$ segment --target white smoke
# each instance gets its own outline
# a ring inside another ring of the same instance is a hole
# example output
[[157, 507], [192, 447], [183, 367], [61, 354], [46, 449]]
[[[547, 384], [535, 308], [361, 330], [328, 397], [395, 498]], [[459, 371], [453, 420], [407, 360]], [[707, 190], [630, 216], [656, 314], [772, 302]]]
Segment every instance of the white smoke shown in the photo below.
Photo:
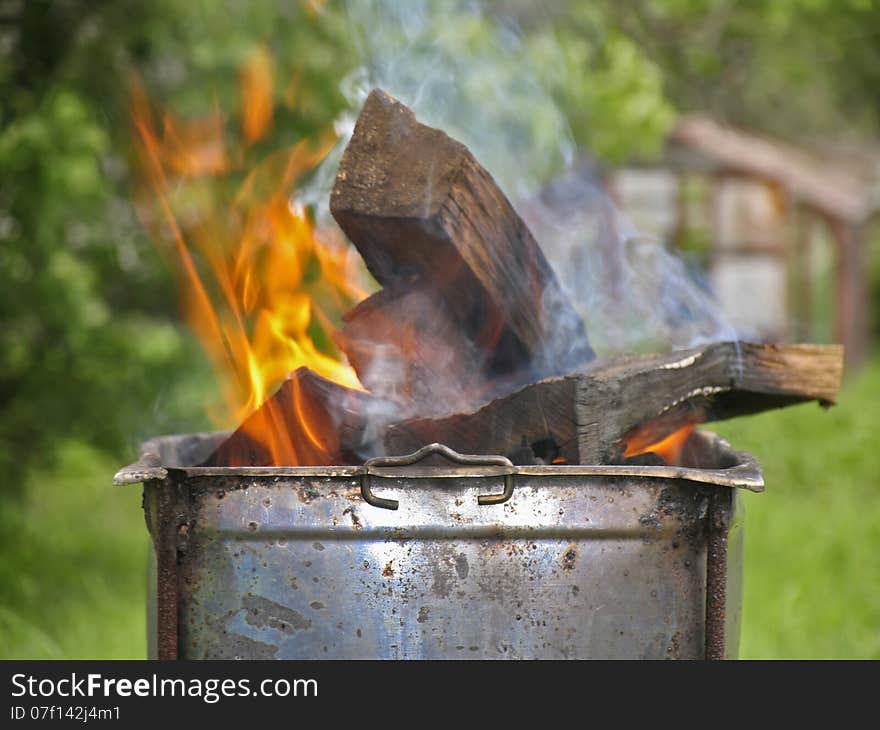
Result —
[[[583, 151], [577, 150], [564, 113], [539, 83], [517, 26], [486, 15], [478, 3], [461, 0], [354, 0], [347, 5], [352, 38], [363, 62], [346, 80], [342, 89], [352, 108], [335, 123], [341, 140], [317, 173], [304, 199], [318, 210], [318, 219], [332, 224], [326, 208], [339, 161], [363, 101], [373, 88], [380, 87], [411, 107], [421, 122], [440, 128], [467, 145], [510, 198], [531, 229], [583, 322], [594, 350], [601, 356], [634, 351], [658, 351], [738, 338], [697, 273], [660, 241], [636, 230], [613, 205]], [[456, 383], [439, 383], [436, 402], [443, 403], [442, 390], [456, 388]], [[571, 332], [571, 327], [560, 326], [559, 332]]]

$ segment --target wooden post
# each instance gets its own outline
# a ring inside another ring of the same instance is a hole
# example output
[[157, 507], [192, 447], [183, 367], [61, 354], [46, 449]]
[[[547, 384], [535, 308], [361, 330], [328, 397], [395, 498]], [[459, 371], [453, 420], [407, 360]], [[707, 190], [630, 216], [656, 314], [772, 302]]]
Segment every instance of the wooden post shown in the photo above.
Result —
[[845, 346], [846, 368], [850, 370], [858, 366], [864, 359], [867, 339], [866, 312], [868, 306], [865, 264], [863, 259], [862, 232], [860, 227], [838, 219], [829, 219], [828, 223], [837, 245], [836, 273], [837, 277], [835, 332], [835, 339]]

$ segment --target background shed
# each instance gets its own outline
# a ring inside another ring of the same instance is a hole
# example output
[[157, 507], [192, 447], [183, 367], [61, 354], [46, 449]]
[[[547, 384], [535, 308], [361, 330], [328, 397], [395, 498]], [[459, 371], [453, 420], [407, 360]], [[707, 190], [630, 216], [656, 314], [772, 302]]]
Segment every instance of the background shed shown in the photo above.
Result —
[[849, 368], [860, 363], [866, 355], [870, 333], [870, 315], [868, 251], [870, 225], [877, 220], [879, 190], [870, 165], [857, 166], [839, 159], [829, 161], [784, 143], [727, 127], [705, 117], [692, 116], [681, 119], [670, 135], [661, 165], [627, 167], [615, 171], [608, 182], [618, 203], [640, 229], [656, 235], [702, 260], [714, 291], [736, 326], [752, 337], [770, 340], [836, 341], [845, 344]]

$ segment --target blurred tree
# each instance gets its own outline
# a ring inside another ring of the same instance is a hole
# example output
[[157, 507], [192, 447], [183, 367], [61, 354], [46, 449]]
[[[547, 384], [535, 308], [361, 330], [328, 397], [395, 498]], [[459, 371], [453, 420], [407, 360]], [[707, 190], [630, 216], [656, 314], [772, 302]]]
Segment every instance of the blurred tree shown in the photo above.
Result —
[[329, 124], [343, 101], [337, 89], [345, 51], [338, 14], [317, 14], [311, 5], [299, 3], [178, 3], [167, 0], [112, 2], [108, 0], [8, 0], [0, 5], [0, 306], [0, 469], [4, 473], [3, 490], [15, 491], [25, 468], [51, 459], [58, 439], [79, 439], [121, 455], [134, 440], [166, 428], [205, 426], [202, 405], [212, 394], [204, 358], [177, 323], [177, 299], [171, 278], [138, 225], [129, 203], [131, 135], [127, 109], [131, 70], [140, 69], [153, 89], [192, 109], [231, 101], [238, 93], [238, 66], [259, 42], [267, 42], [287, 76], [275, 91], [279, 99], [292, 92], [287, 83], [298, 70], [297, 104], [284, 107], [275, 121], [278, 137], [296, 138]]
[[[129, 19], [107, 2], [36, 2], [5, 3], [0, 48], [0, 303], [4, 319], [0, 337], [0, 467], [7, 476], [3, 488], [15, 490], [24, 467], [51, 456], [55, 439], [72, 436], [118, 447], [128, 439], [119, 426], [132, 424], [132, 408], [143, 408], [141, 380], [131, 377], [136, 362], [143, 359], [161, 369], [180, 348], [173, 329], [134, 316], [137, 312], [160, 308], [167, 299], [153, 261], [132, 245], [124, 205], [119, 207], [119, 166], [107, 128], [107, 114], [112, 112], [114, 61], [132, 38], [124, 30]], [[122, 297], [120, 269], [126, 270], [128, 297]], [[126, 389], [132, 389], [132, 397], [121, 397]]]
[[771, 3], [760, 0], [639, 0], [627, 4], [607, 1], [602, 3], [612, 26], [638, 44], [662, 71], [668, 95], [680, 110], [706, 112], [736, 124], [790, 137], [854, 135], [876, 136], [880, 119], [880, 5], [872, 0], [797, 0]]
[[550, 5], [525, 2], [506, 2], [498, 0], [490, 5], [500, 17], [511, 16], [525, 31], [529, 64], [564, 112], [578, 148], [607, 163], [618, 163], [634, 157], [651, 158], [659, 154], [666, 134], [674, 120], [675, 111], [666, 94], [661, 68], [644, 51], [638, 42], [621, 31], [614, 21], [613, 4], [572, 2], [556, 3]]

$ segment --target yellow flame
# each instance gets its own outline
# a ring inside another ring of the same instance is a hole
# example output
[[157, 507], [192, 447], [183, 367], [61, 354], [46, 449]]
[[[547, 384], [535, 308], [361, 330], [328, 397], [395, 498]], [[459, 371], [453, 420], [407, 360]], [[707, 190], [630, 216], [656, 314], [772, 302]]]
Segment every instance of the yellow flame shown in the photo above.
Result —
[[[351, 388], [362, 388], [355, 373], [334, 346], [330, 334], [341, 313], [367, 295], [362, 264], [344, 240], [330, 232], [318, 232], [304, 209], [292, 197], [297, 181], [320, 162], [335, 141], [333, 134], [325, 134], [314, 144], [305, 140], [260, 160], [230, 194], [230, 182], [245, 172], [252, 143], [266, 138], [272, 126], [273, 74], [271, 60], [263, 48], [256, 51], [241, 72], [241, 140], [232, 139], [220, 109], [201, 119], [180, 119], [166, 112], [160, 125], [140, 82], [133, 82], [132, 112], [144, 185], [138, 198], [140, 215], [164, 252], [173, 254], [174, 269], [180, 273], [182, 304], [186, 320], [209, 355], [221, 379], [227, 408], [222, 424], [238, 423], [270, 396], [273, 388], [297, 367], [306, 366], [326, 378]], [[304, 432], [317, 442], [322, 437], [311, 424], [303, 423]], [[279, 451], [269, 442], [269, 452]]]

